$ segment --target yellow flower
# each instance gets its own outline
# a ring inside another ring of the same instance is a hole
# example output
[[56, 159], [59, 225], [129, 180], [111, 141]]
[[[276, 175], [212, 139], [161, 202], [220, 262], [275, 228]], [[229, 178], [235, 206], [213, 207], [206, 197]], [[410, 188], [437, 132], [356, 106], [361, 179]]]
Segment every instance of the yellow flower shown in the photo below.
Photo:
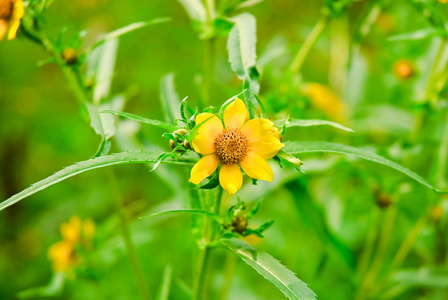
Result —
[[242, 100], [237, 98], [234, 102], [227, 106], [224, 112], [224, 123], [216, 116], [210, 113], [199, 114], [196, 118], [196, 124], [202, 124], [192, 142], [194, 150], [204, 156], [195, 164], [191, 171], [190, 182], [197, 184], [210, 175], [221, 165], [219, 173], [220, 185], [232, 195], [241, 188], [243, 179], [240, 167], [249, 176], [255, 179], [264, 180], [271, 182], [273, 178], [273, 172], [266, 160], [275, 156], [284, 145], [280, 140], [280, 134], [271, 121], [261, 118], [248, 120], [248, 113], [245, 105]]
[[77, 264], [78, 261], [74, 249], [74, 244], [68, 241], [64, 240], [56, 243], [51, 246], [48, 252], [48, 257], [52, 262], [53, 270], [56, 272], [66, 272], [70, 271], [73, 266]]
[[306, 96], [310, 98], [313, 106], [325, 114], [331, 119], [338, 122], [342, 122], [346, 120], [347, 116], [348, 108], [338, 95], [331, 89], [327, 86], [316, 83], [310, 83], [302, 87], [302, 91]]
[[83, 221], [77, 216], [72, 216], [68, 222], [60, 224], [60, 230], [63, 240], [54, 244], [49, 248], [48, 255], [53, 264], [53, 270], [56, 272], [65, 272], [69, 275], [72, 275], [72, 268], [80, 263], [80, 258], [76, 252], [76, 248], [79, 245], [86, 249], [92, 248], [92, 241], [95, 231], [95, 224], [90, 218]]
[[80, 240], [81, 230], [81, 220], [78, 216], [74, 216], [70, 218], [69, 222], [65, 223], [62, 223], [60, 227], [61, 234], [64, 240], [69, 242], [74, 243], [78, 242]]
[[14, 39], [17, 31], [20, 25], [20, 21], [24, 14], [23, 0], [0, 0], [0, 42], [7, 33], [8, 40]]

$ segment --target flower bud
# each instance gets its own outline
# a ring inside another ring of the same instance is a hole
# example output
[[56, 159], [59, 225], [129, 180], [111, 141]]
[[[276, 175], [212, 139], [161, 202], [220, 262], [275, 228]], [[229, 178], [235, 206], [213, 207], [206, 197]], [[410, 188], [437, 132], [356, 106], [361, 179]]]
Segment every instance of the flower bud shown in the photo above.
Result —
[[174, 130], [174, 134], [178, 134], [184, 137], [188, 132], [187, 130], [182, 128], [183, 129], [179, 129], [175, 131]]
[[187, 150], [192, 149], [190, 144], [188, 140], [186, 138], [183, 143], [184, 148], [187, 149]]
[[73, 48], [68, 48], [64, 49], [61, 55], [62, 59], [64, 60], [67, 65], [72, 65], [76, 63], [77, 63], [78, 57], [75, 49]]
[[176, 144], [173, 140], [169, 140], [169, 144], [172, 150], [174, 150], [176, 148]]
[[374, 193], [374, 197], [377, 204], [381, 209], [385, 209], [389, 207], [392, 203], [393, 202], [389, 194], [381, 192], [379, 189], [375, 189]]
[[244, 233], [247, 229], [248, 225], [248, 220], [246, 216], [242, 215], [238, 215], [234, 217], [231, 222], [231, 226], [233, 231], [242, 234], [240, 233]]

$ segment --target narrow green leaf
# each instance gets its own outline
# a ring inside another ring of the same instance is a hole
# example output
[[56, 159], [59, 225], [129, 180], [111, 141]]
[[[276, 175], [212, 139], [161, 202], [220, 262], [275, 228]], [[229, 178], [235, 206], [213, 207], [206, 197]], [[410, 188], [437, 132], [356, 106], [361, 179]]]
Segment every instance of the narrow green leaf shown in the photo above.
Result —
[[157, 300], [168, 300], [169, 298], [169, 294], [171, 286], [172, 277], [172, 273], [173, 269], [170, 265], [167, 265], [165, 268], [163, 276], [162, 284], [160, 287], [159, 294], [158, 292]]
[[123, 27], [108, 33], [99, 40], [92, 48], [93, 49], [99, 46], [105, 42], [111, 39], [114, 39], [126, 34], [145, 27], [156, 24], [170, 21], [171, 19], [167, 17], [163, 17], [161, 18], [157, 18], [149, 21], [135, 22]]
[[243, 13], [230, 19], [235, 23], [235, 24], [229, 35], [227, 46], [229, 56], [229, 60], [232, 69], [240, 79], [245, 79], [248, 75], [248, 70], [256, 65], [256, 20], [254, 16], [247, 13]]
[[204, 23], [206, 19], [206, 11], [203, 3], [199, 0], [178, 0], [178, 1], [184, 8], [191, 20], [194, 21], [201, 23]]
[[444, 193], [448, 193], [437, 189], [430, 184], [422, 177], [399, 164], [377, 154], [353, 147], [341, 144], [335, 143], [315, 141], [310, 141], [306, 142], [286, 142], [283, 149], [293, 155], [297, 155], [303, 153], [325, 152], [332, 153], [351, 155], [358, 157], [384, 165], [392, 168], [408, 176], [423, 185], [438, 192]]
[[[50, 186], [81, 173], [91, 170], [108, 166], [120, 164], [139, 163], [154, 163], [160, 153], [153, 151], [145, 151], [141, 151], [123, 152], [99, 157], [76, 163], [59, 171], [48, 177], [32, 185], [28, 188], [0, 203], [0, 211], [16, 203], [21, 200], [34, 194]], [[162, 163], [188, 166], [192, 166], [194, 162], [186, 160], [180, 160], [176, 161], [172, 160], [166, 160]]]
[[281, 126], [285, 123], [286, 128], [297, 127], [305, 127], [316, 126], [327, 125], [349, 132], [354, 132], [354, 130], [335, 122], [325, 120], [313, 119], [292, 119], [290, 120], [285, 122], [284, 120], [280, 120], [275, 122], [277, 126]]
[[264, 252], [259, 252], [249, 244], [239, 239], [221, 239], [222, 243], [239, 256], [250, 266], [266, 279], [272, 283], [287, 297], [292, 300], [316, 300], [316, 295], [305, 283], [295, 276], [293, 272], [288, 269], [277, 260], [270, 255]]
[[105, 111], [100, 111], [100, 113], [106, 113], [120, 116], [136, 121], [143, 123], [148, 124], [167, 130], [171, 132], [176, 130], [178, 128], [177, 127], [168, 123], [162, 121], [149, 119], [136, 115], [129, 113], [117, 111], [107, 110], [103, 110]]
[[141, 219], [159, 216], [182, 213], [191, 214], [197, 214], [204, 215], [208, 217], [210, 217], [215, 220], [219, 223], [222, 224], [222, 219], [219, 215], [206, 211], [198, 209], [192, 209], [186, 210], [188, 209], [184, 210], [177, 210], [165, 211], [152, 214], [146, 216], [140, 217]]
[[302, 172], [300, 168], [304, 163], [298, 158], [291, 154], [283, 150], [280, 150], [277, 154], [278, 157], [289, 162], [289, 163], [293, 164], [296, 170], [300, 172]]
[[259, 89], [259, 74], [255, 66], [256, 62], [256, 20], [254, 16], [248, 13], [244, 13], [229, 19], [235, 24], [229, 34], [227, 42], [227, 46], [229, 57], [229, 61], [232, 69], [243, 82], [246, 90], [245, 94], [246, 105], [252, 118], [255, 116], [255, 109], [258, 105], [257, 100], [254, 95], [258, 95]]
[[395, 35], [388, 38], [389, 41], [395, 41], [414, 40], [419, 40], [435, 36], [440, 36], [444, 37], [448, 36], [448, 32], [432, 27], [428, 27], [430, 28], [427, 28], [411, 32]]
[[162, 77], [160, 87], [160, 98], [165, 117], [165, 121], [173, 124], [175, 120], [181, 118], [181, 115], [179, 109], [181, 103], [178, 95], [175, 88], [174, 79], [174, 73], [170, 73]]

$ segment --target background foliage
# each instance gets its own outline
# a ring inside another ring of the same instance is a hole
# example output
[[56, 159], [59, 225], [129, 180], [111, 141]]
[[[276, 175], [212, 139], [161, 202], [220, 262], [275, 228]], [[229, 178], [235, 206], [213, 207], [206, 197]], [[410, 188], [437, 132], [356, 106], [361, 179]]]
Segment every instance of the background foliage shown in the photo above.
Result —
[[[381, 154], [411, 169], [439, 188], [446, 188], [446, 157], [442, 152], [447, 120], [447, 89], [442, 85], [435, 97], [428, 93], [428, 85], [437, 79], [430, 76], [433, 66], [443, 69], [447, 50], [440, 45], [437, 22], [426, 16], [429, 3], [442, 19], [448, 15], [448, 6], [435, 1], [354, 1], [348, 8], [340, 9], [346, 1], [310, 1], [281, 0], [263, 2], [244, 10], [256, 17], [258, 66], [260, 73], [260, 97], [272, 117], [317, 118], [336, 121], [354, 129], [356, 134], [326, 126], [288, 128], [283, 140], [340, 142]], [[447, 299], [447, 227], [444, 210], [446, 199], [394, 170], [355, 158], [326, 154], [297, 154], [305, 163], [303, 175], [292, 169], [275, 168], [274, 184], [260, 183], [256, 186], [246, 185], [238, 195], [249, 205], [264, 196], [263, 204], [252, 221], [255, 227], [269, 220], [276, 220], [262, 239], [251, 236], [248, 241], [279, 260], [310, 286], [320, 299], [386, 298], [397, 299]], [[185, 168], [163, 166], [151, 173], [146, 165], [114, 166], [117, 183], [111, 183], [109, 171], [98, 169], [67, 180], [5, 210], [0, 215], [0, 299], [13, 299], [18, 291], [48, 284], [52, 275], [51, 264], [47, 257], [48, 248], [60, 239], [59, 225], [74, 215], [93, 219], [97, 226], [94, 251], [75, 280], [68, 280], [60, 299], [134, 299], [137, 287], [120, 234], [119, 218], [115, 213], [115, 197], [120, 194], [132, 219], [131, 231], [150, 291], [159, 291], [164, 274], [171, 278], [170, 299], [186, 299], [191, 293], [192, 271], [195, 267], [196, 246], [189, 227], [190, 217], [185, 215], [140, 219], [143, 214], [188, 207]], [[79, 106], [56, 64], [36, 65], [49, 54], [21, 36], [13, 41], [0, 43], [0, 199], [4, 200], [68, 165], [90, 158], [95, 154], [100, 138], [86, 123], [88, 112]], [[178, 1], [148, 1], [82, 0], [69, 3], [55, 0], [47, 11], [44, 26], [49, 35], [57, 37], [64, 26], [63, 40], [67, 43], [80, 31], [87, 30], [86, 43], [91, 45], [98, 35], [138, 21], [170, 16], [171, 21], [136, 30], [120, 38], [111, 94], [126, 96], [124, 111], [155, 119], [162, 119], [161, 88], [173, 80], [180, 99], [186, 96], [196, 106], [202, 93], [197, 76], [203, 72], [204, 44]], [[211, 300], [227, 294], [229, 299], [282, 299], [282, 293], [241, 261], [219, 249], [211, 260], [214, 270], [210, 280]], [[216, 60], [216, 79], [211, 83], [210, 104], [218, 107], [227, 99], [241, 92], [241, 83], [228, 62], [227, 37], [217, 37], [214, 53]], [[168, 152], [170, 144], [161, 137], [165, 130], [122, 120], [112, 147], [113, 153], [127, 149], [160, 147]], [[288, 81], [285, 76], [297, 52], [322, 14], [324, 4], [333, 9], [332, 19], [302, 65], [300, 75]], [[412, 73], [407, 79], [399, 75], [396, 63], [404, 60], [412, 67]], [[234, 275], [227, 293], [220, 289], [227, 281], [225, 273]], [[224, 203], [227, 207], [235, 203], [236, 198], [226, 197]], [[366, 21], [372, 12], [378, 14], [370, 24]], [[434, 61], [442, 47], [442, 62]]]

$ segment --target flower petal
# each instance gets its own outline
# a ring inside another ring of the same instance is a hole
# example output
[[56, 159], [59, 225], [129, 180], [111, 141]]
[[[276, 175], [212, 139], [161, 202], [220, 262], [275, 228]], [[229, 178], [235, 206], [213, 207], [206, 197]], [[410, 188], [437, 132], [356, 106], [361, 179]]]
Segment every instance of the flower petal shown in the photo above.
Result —
[[268, 159], [274, 157], [278, 152], [281, 148], [285, 146], [283, 143], [281, 143], [277, 137], [273, 135], [269, 135], [262, 140], [260, 140], [257, 142], [253, 143], [249, 143], [248, 150], [250, 152], [252, 152], [257, 155], [264, 159]]
[[247, 116], [248, 112], [244, 103], [241, 99], [237, 98], [236, 98], [234, 102], [227, 106], [224, 112], [224, 120], [225, 128], [236, 129], [237, 129], [241, 128], [245, 121]]
[[198, 135], [193, 139], [192, 143], [194, 150], [198, 153], [202, 153], [200, 154], [206, 155], [214, 153], [215, 151], [214, 139], [210, 139], [208, 136], [204, 135]]
[[201, 158], [193, 167], [191, 171], [191, 175], [189, 181], [195, 184], [199, 183], [204, 179], [209, 176], [217, 169], [219, 162], [218, 158], [214, 155], [209, 155]]
[[0, 42], [3, 39], [7, 32], [7, 24], [4, 20], [0, 20]]
[[274, 125], [272, 121], [266, 119], [260, 118], [256, 118], [258, 119], [253, 119], [246, 122], [240, 130], [245, 136], [247, 139], [249, 143], [254, 143], [259, 141], [265, 138], [268, 136], [273, 134], [272, 130]]
[[261, 157], [253, 152], [249, 152], [240, 164], [245, 173], [249, 176], [255, 179], [264, 180], [272, 182], [273, 178], [273, 172], [269, 164]]
[[241, 171], [238, 165], [237, 164], [234, 164], [230, 165], [222, 165], [219, 175], [219, 180], [222, 187], [231, 194], [235, 193], [241, 188], [243, 179]]
[[223, 126], [221, 120], [216, 116], [210, 113], [201, 113], [196, 118], [196, 124], [200, 124], [204, 122], [200, 127], [197, 132], [197, 136], [193, 139], [192, 144], [195, 151], [205, 155], [214, 153], [215, 151], [214, 141], [217, 135], [223, 131]]
[[11, 40], [15, 38], [16, 34], [17, 31], [20, 25], [20, 21], [24, 14], [24, 10], [23, 1], [21, 0], [16, 0], [14, 4], [12, 17], [10, 23], [8, 33], [8, 40]]

